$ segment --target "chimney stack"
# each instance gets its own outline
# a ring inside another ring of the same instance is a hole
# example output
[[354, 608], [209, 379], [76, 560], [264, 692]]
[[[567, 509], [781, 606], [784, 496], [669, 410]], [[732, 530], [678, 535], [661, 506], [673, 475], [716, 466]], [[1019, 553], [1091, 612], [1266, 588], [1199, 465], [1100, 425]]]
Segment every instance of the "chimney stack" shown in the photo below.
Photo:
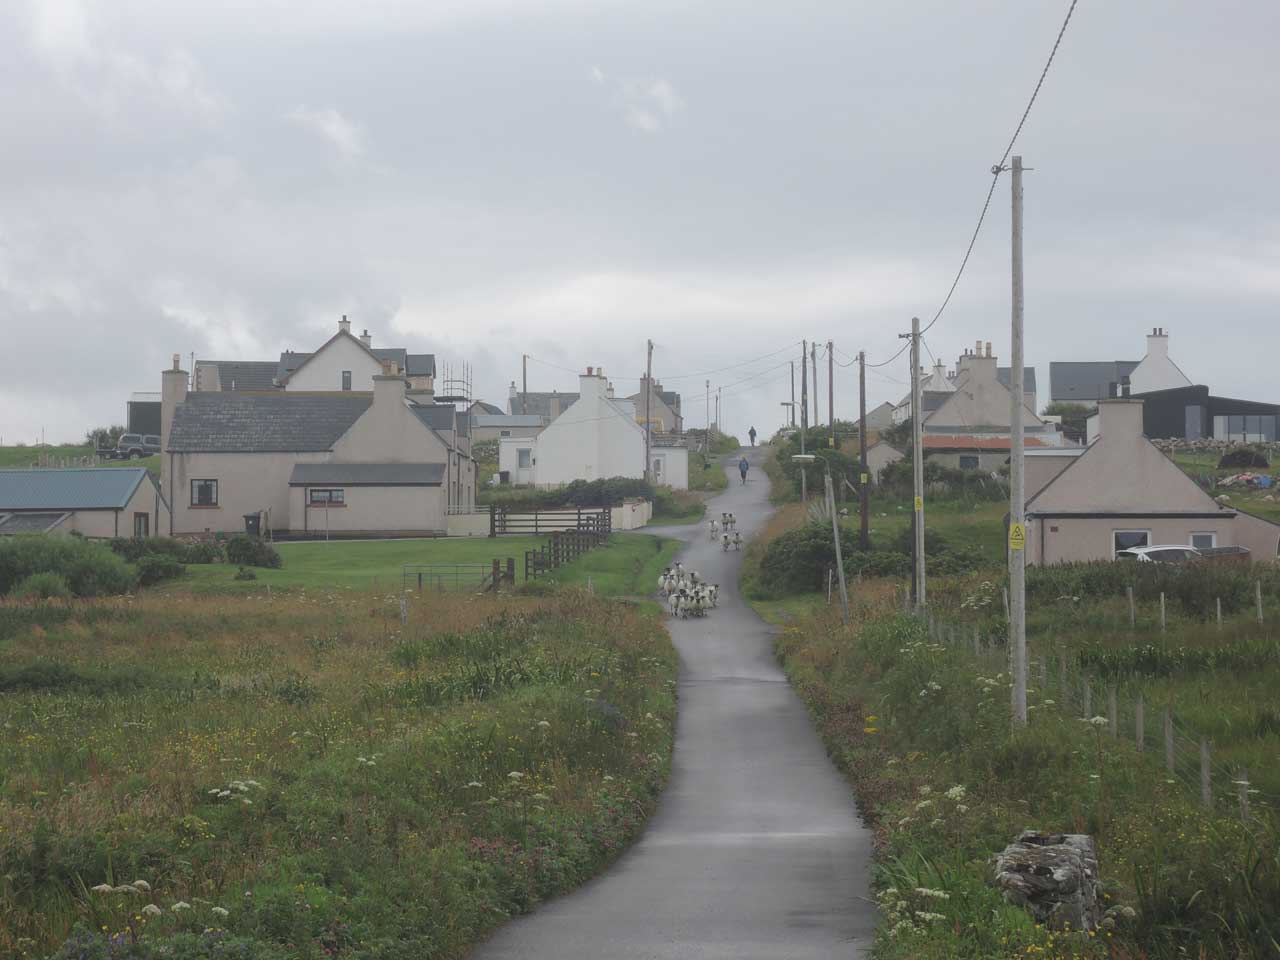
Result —
[[587, 366], [586, 371], [586, 376], [593, 376], [594, 367], [592, 366]]
[[366, 328], [359, 337], [361, 343], [367, 348], [371, 348], [371, 336]]
[[350, 334], [350, 322], [345, 314], [344, 314], [339, 322], [339, 332]]
[[985, 344], [985, 356], [989, 358], [992, 356], [992, 342], [988, 341]]

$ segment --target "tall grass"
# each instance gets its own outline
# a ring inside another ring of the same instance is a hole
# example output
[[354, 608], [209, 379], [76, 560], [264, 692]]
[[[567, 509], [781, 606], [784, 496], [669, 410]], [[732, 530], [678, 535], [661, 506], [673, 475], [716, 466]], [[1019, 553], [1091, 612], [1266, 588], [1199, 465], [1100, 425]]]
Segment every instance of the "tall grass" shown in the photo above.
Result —
[[66, 956], [106, 956], [107, 936], [173, 957], [453, 957], [497, 922], [585, 879], [617, 853], [638, 830], [667, 775], [674, 718], [674, 653], [659, 622], [638, 609], [571, 592], [539, 598], [434, 595], [411, 602], [404, 625], [397, 596], [309, 591], [269, 598], [263, 593], [233, 598], [174, 595], [0, 608], [0, 956], [44, 956], [68, 941]]

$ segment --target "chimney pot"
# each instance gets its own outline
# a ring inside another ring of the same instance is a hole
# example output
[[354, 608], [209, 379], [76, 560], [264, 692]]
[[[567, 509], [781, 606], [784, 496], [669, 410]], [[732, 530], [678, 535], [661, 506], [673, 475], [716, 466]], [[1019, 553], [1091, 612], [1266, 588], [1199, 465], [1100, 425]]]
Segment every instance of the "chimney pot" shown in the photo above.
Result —
[[180, 370], [180, 356], [177, 352], [172, 355], [172, 370], [176, 371]]
[[350, 322], [345, 314], [344, 314], [339, 322], [339, 331], [350, 334]]
[[586, 371], [586, 376], [592, 376], [594, 369], [592, 366], [587, 366]]
[[988, 358], [992, 356], [992, 343], [988, 340], [985, 345], [985, 354]]

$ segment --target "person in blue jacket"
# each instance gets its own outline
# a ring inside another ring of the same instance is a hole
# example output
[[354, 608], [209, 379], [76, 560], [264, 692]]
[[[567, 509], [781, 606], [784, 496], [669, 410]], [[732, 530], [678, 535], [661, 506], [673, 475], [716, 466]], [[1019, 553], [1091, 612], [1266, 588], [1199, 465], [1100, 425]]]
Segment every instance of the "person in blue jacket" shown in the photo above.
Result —
[[741, 482], [745, 485], [749, 468], [749, 464], [747, 459], [744, 457], [740, 460], [739, 467]]

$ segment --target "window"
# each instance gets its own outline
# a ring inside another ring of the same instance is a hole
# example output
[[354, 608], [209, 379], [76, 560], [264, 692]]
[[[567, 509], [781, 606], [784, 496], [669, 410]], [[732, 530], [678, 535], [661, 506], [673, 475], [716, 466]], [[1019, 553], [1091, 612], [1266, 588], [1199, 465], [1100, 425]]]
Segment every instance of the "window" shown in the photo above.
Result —
[[528, 468], [531, 466], [532, 454], [532, 450], [528, 448], [522, 448], [517, 450], [518, 458], [518, 468]]
[[352, 372], [349, 370], [344, 370], [341, 374], [341, 389], [344, 391], [350, 391], [352, 388]]
[[959, 468], [962, 470], [977, 470], [979, 467], [979, 459], [978, 455], [969, 455], [961, 454], [959, 457]]
[[500, 437], [510, 437], [511, 435], [510, 430], [500, 430]]
[[1138, 547], [1150, 546], [1150, 531], [1144, 530], [1118, 530], [1113, 532], [1113, 556], [1120, 551]]
[[133, 520], [133, 536], [136, 538], [145, 538], [149, 536], [149, 514], [142, 512], [134, 513]]
[[1217, 547], [1216, 536], [1216, 532], [1192, 532], [1190, 540], [1190, 545], [1198, 549], [1211, 549]]
[[659, 480], [663, 474], [663, 458], [654, 458], [653, 465], [652, 474], [655, 480]]
[[331, 488], [327, 489], [317, 488], [310, 488], [308, 492], [310, 505], [323, 507], [336, 506], [345, 506], [345, 490], [340, 488]]
[[214, 479], [193, 479], [190, 483], [190, 504], [194, 507], [216, 507], [218, 503], [218, 481]]

